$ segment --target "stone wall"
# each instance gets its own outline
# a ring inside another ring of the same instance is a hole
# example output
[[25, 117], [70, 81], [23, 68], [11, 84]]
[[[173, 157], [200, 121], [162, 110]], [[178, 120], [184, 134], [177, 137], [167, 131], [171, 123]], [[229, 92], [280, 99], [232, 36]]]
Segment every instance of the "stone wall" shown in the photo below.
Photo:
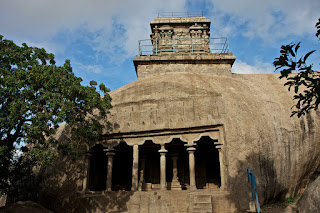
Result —
[[231, 67], [235, 60], [235, 56], [231, 53], [227, 53], [221, 54], [215, 53], [217, 54], [205, 54], [173, 55], [158, 55], [136, 56], [133, 60], [135, 66], [138, 79], [172, 73], [179, 73], [202, 74], [216, 76], [231, 76]]
[[188, 63], [190, 64], [184, 63], [186, 64], [180, 63], [182, 64], [176, 63], [169, 63], [171, 64], [167, 64], [164, 68], [163, 64], [156, 64], [140, 65], [137, 74], [139, 78], [140, 79], [148, 77], [160, 75], [164, 75], [170, 73], [188, 73], [214, 75], [231, 75], [231, 65], [229, 64], [222, 64], [224, 65], [216, 64], [196, 64]]

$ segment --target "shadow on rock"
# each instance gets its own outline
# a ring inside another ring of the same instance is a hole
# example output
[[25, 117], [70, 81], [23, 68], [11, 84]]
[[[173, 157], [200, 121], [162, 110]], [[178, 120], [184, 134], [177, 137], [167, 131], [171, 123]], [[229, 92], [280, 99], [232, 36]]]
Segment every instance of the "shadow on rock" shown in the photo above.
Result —
[[270, 158], [266, 158], [262, 156], [254, 155], [254, 154], [247, 157], [245, 161], [238, 161], [237, 166], [237, 175], [234, 177], [229, 177], [227, 181], [227, 189], [229, 193], [227, 199], [238, 209], [246, 210], [249, 209], [249, 203], [252, 199], [251, 190], [251, 186], [248, 182], [247, 168], [251, 168], [251, 170], [255, 175], [256, 183], [257, 187], [260, 206], [267, 203], [271, 203], [283, 199], [287, 191], [277, 180], [276, 172], [274, 166], [274, 162]]
[[83, 181], [86, 167], [84, 165], [84, 160], [81, 159], [75, 162], [65, 157], [56, 160], [58, 161], [47, 172], [49, 177], [43, 186], [43, 189], [39, 196], [39, 203], [52, 211], [61, 213], [66, 212], [75, 212], [79, 213], [86, 212], [113, 212], [126, 211], [127, 207], [126, 205], [133, 193], [128, 191], [108, 192], [103, 191], [92, 193], [84, 192], [82, 186], [82, 181]]

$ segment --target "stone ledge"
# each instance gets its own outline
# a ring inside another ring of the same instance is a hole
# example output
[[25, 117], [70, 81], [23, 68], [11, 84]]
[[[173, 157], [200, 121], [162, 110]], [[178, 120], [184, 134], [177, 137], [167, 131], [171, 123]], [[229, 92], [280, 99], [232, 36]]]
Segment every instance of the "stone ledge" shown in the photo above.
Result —
[[156, 62], [165, 61], [200, 61], [198, 60], [205, 61], [213, 61], [217, 63], [222, 60], [226, 60], [230, 61], [232, 65], [236, 58], [232, 53], [216, 53], [208, 54], [202, 53], [196, 54], [198, 53], [190, 54], [183, 54], [175, 53], [177, 54], [173, 54], [145, 55], [137, 55], [133, 60], [134, 64], [138, 63], [139, 62], [147, 62], [158, 61]]
[[180, 64], [228, 64], [233, 65], [233, 64], [236, 59], [236, 57], [231, 53], [223, 53], [205, 54], [201, 53], [203, 54], [184, 54], [156, 55], [137, 55], [133, 60], [136, 72], [139, 65], [161, 64], [173, 63]]

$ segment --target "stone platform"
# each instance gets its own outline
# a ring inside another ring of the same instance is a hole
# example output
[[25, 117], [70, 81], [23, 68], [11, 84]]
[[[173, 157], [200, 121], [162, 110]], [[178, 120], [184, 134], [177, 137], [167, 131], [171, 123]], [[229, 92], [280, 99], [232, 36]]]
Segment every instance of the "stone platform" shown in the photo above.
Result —
[[[82, 196], [79, 206], [74, 209], [77, 212], [115, 212], [138, 213], [193, 213], [200, 212], [229, 213], [236, 212], [235, 205], [230, 201], [229, 192], [218, 190], [201, 190], [191, 191], [187, 190], [175, 191], [143, 191], [131, 192], [127, 191], [111, 192], [105, 192], [90, 194], [86, 194]], [[90, 207], [82, 208], [82, 204], [90, 205]]]

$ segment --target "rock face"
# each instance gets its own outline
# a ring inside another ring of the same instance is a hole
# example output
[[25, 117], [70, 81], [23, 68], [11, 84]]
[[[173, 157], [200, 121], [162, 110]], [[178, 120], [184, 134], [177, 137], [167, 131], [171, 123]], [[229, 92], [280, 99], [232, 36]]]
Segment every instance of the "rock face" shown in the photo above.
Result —
[[299, 213], [319, 213], [320, 211], [320, 175], [316, 180], [309, 185], [299, 200], [297, 204], [298, 209]]
[[[112, 117], [109, 121], [118, 125], [113, 130], [119, 134], [130, 132], [146, 132], [173, 128], [186, 129], [194, 126], [223, 125], [225, 141], [223, 146], [225, 177], [225, 191], [229, 193], [223, 197], [237, 209], [246, 209], [250, 200], [250, 189], [247, 180], [246, 170], [249, 166], [256, 176], [260, 204], [283, 197], [292, 197], [304, 188], [311, 176], [318, 166], [320, 153], [319, 148], [320, 135], [318, 130], [320, 126], [318, 111], [301, 118], [291, 117], [292, 96], [283, 85], [277, 74], [265, 75], [238, 75], [234, 74], [229, 77], [191, 74], [172, 73], [164, 75], [142, 79], [132, 83], [112, 92], [113, 104]], [[54, 173], [50, 198], [50, 202], [64, 204], [61, 206], [55, 205], [56, 212], [68, 207], [70, 211], [81, 203], [88, 203], [86, 209], [89, 211], [96, 208], [91, 203], [99, 203], [100, 207], [105, 205], [104, 199], [99, 199], [86, 194], [86, 199], [72, 199], [82, 195], [73, 193], [82, 190], [82, 185], [87, 167], [84, 159], [76, 164], [68, 163], [64, 158]], [[116, 201], [126, 206], [130, 213], [130, 206], [138, 206], [139, 202], [134, 203], [130, 201], [143, 196], [134, 192], [128, 196], [117, 197]]]
[[1, 207], [5, 206], [7, 199], [7, 195], [5, 194], [3, 195], [1, 195], [0, 198], [0, 207]]
[[303, 188], [319, 164], [320, 144], [319, 123], [320, 113], [314, 112], [302, 118], [290, 117], [293, 104], [292, 95], [283, 86], [283, 81], [278, 80], [279, 74], [257, 75], [246, 75], [216, 76], [182, 73], [168, 73], [163, 75], [141, 79], [112, 92], [113, 104], [111, 123], [118, 123], [113, 130], [118, 133], [146, 131], [176, 128], [187, 128], [197, 126], [222, 125], [225, 133], [225, 142], [224, 147], [227, 189], [235, 196], [234, 201], [240, 207], [245, 209], [248, 204], [250, 191], [247, 183], [246, 170], [249, 166], [255, 174], [260, 199], [262, 203], [282, 197], [292, 197]]
[[0, 213], [53, 213], [36, 203], [29, 201], [19, 201], [8, 206], [1, 208], [0, 209]]

